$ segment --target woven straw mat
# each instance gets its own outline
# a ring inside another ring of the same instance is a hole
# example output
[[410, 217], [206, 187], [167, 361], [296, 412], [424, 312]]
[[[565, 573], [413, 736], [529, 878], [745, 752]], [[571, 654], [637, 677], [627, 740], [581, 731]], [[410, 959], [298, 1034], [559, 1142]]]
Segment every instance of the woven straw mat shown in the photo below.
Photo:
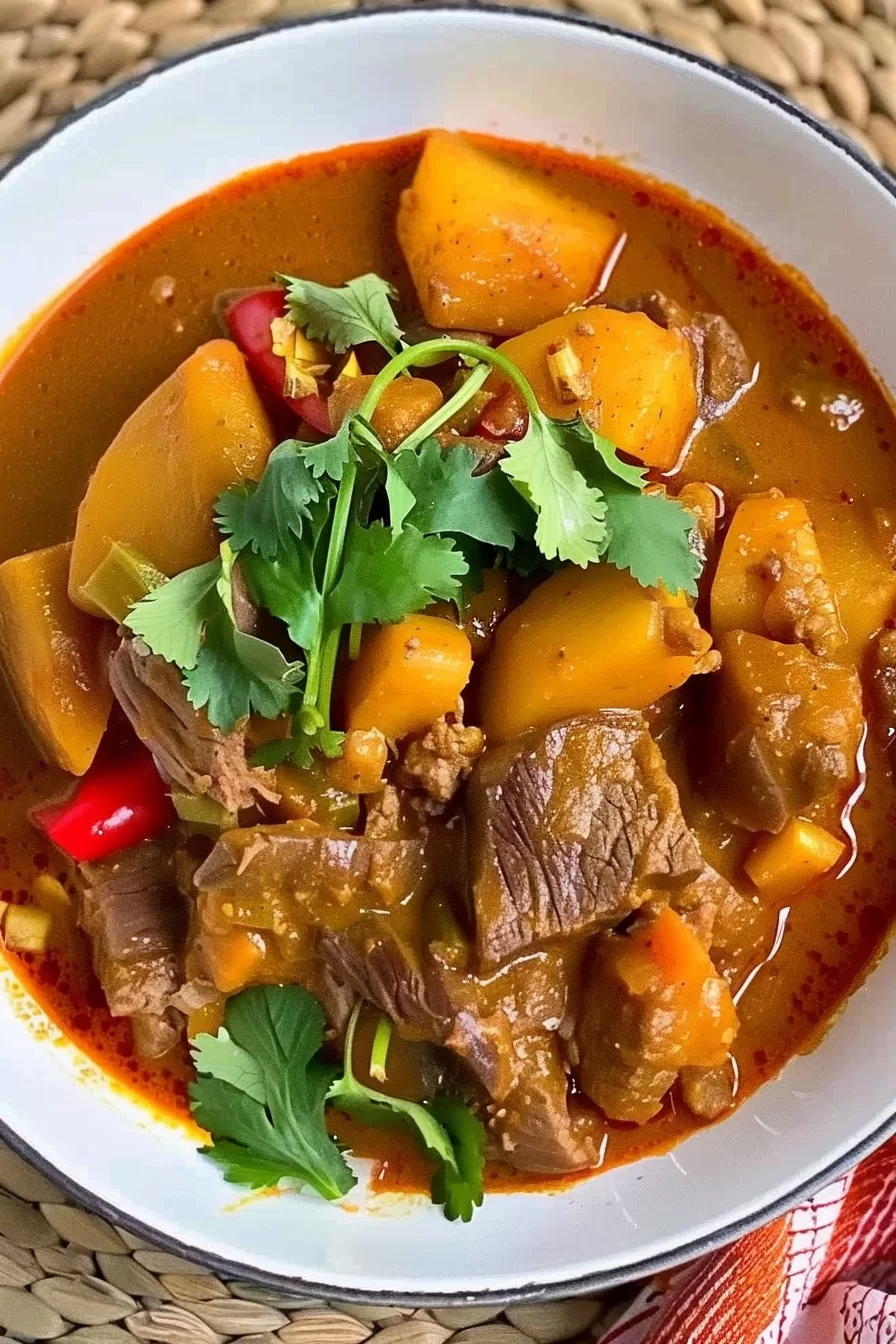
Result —
[[[225, 1282], [69, 1204], [62, 1193], [0, 1145], [0, 1336], [23, 1341], [69, 1338], [85, 1344], [133, 1344], [134, 1340], [173, 1344], [364, 1344], [524, 1344], [598, 1340], [626, 1303], [626, 1295], [609, 1300], [589, 1299], [497, 1309], [465, 1308], [418, 1311], [308, 1301], [239, 1281]], [[576, 0], [580, 12], [621, 27], [652, 34], [721, 64], [737, 64], [781, 90], [852, 137], [872, 160], [896, 171], [896, 0], [697, 0]], [[29, 0], [0, 0], [0, 162], [50, 129], [58, 117], [87, 102], [106, 87], [151, 68], [160, 60], [271, 20], [350, 7], [353, 0]], [[547, 0], [546, 8], [566, 9], [565, 0]]]

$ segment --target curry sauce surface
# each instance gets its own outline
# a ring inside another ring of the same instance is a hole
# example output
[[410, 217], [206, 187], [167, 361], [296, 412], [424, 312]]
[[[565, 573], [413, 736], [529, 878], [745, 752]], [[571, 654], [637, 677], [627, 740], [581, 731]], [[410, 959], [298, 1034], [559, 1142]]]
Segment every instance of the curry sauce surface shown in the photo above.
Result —
[[[408, 301], [414, 297], [393, 231], [399, 193], [412, 176], [422, 136], [311, 157], [244, 176], [167, 215], [105, 258], [30, 328], [0, 372], [0, 559], [68, 539], [92, 468], [127, 416], [197, 345], [217, 334], [211, 300], [223, 289], [266, 284], [277, 270], [334, 285], [369, 270], [392, 281]], [[725, 315], [760, 368], [756, 385], [723, 420], [700, 433], [680, 471], [682, 479], [709, 480], [733, 499], [774, 486], [808, 501], [856, 652], [895, 604], [892, 573], [870, 550], [868, 505], [896, 506], [891, 453], [896, 454], [896, 420], [855, 348], [797, 277], [776, 265], [716, 212], [612, 162], [574, 157], [554, 150], [484, 141], [616, 216], [628, 238], [605, 295], [612, 303], [656, 288], [685, 306]], [[755, 973], [738, 1005], [741, 1025], [735, 1048], [741, 1098], [778, 1071], [793, 1053], [809, 1048], [881, 951], [896, 911], [896, 803], [883, 751], [867, 744], [867, 777], [850, 813], [856, 839], [848, 872], [811, 887], [786, 915], [755, 900], [744, 928], [725, 931], [726, 957], [738, 986]], [[90, 968], [87, 941], [78, 933], [40, 958], [20, 957], [21, 974], [52, 1017], [97, 1063], [163, 1112], [186, 1118], [187, 1052], [149, 1065], [135, 1057], [128, 1022], [112, 1020]], [[7, 698], [0, 705], [0, 899], [23, 899], [39, 871], [67, 878], [27, 820], [27, 809], [63, 786], [64, 777], [39, 762]], [[741, 887], [744, 838], [722, 824], [688, 783], [687, 714], [660, 739], [707, 860]], [[672, 1096], [662, 1115], [641, 1129], [604, 1123], [606, 1166], [665, 1149], [699, 1125]], [[366, 1135], [340, 1117], [340, 1132], [361, 1153], [381, 1158], [378, 1188], [417, 1188], [426, 1181], [426, 1165], [399, 1135]], [[495, 1166], [488, 1175], [491, 1188], [540, 1188], [557, 1182]], [[793, 402], [821, 386], [844, 411], [839, 418]], [[780, 923], [785, 933], [770, 961]]]

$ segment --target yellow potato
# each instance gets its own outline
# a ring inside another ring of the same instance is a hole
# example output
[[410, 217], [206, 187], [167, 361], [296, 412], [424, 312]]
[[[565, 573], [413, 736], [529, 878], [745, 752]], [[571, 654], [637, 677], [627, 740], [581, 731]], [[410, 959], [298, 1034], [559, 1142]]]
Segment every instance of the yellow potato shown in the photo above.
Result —
[[767, 895], [781, 899], [789, 898], [810, 882], [827, 872], [837, 864], [845, 850], [845, 843], [820, 826], [798, 818], [791, 818], [780, 833], [762, 836], [755, 843], [744, 863], [745, 871], [758, 889]]
[[131, 415], [97, 465], [79, 510], [69, 580], [69, 592], [72, 602], [95, 615], [106, 614], [79, 591], [106, 556], [113, 541], [131, 546], [163, 573], [169, 576], [213, 558], [219, 544], [213, 521], [214, 504], [220, 492], [242, 478], [259, 478], [275, 441], [268, 417], [246, 370], [242, 355], [233, 343], [220, 338], [200, 347]]
[[0, 655], [9, 685], [25, 723], [46, 759], [75, 775], [82, 775], [92, 762], [106, 726], [113, 699], [105, 670], [111, 629], [74, 607], [66, 594], [72, 543], [66, 543], [6, 560], [0, 567]]
[[[542, 409], [556, 419], [572, 418], [579, 410], [594, 428], [626, 453], [649, 466], [667, 469], [676, 464], [698, 412], [691, 346], [679, 330], [661, 328], [643, 313], [626, 313], [598, 306], [563, 315], [504, 343], [499, 349], [521, 369], [532, 385]], [[562, 396], [552, 372], [550, 356], [560, 347], [567, 348], [578, 371], [579, 396]]]
[[709, 644], [681, 593], [672, 597], [662, 589], [643, 589], [630, 574], [605, 563], [582, 569], [575, 567], [562, 569], [543, 582], [498, 626], [491, 651], [485, 660], [481, 694], [481, 722], [491, 744], [571, 716], [611, 708], [643, 709], [684, 682], [696, 669], [699, 654], [681, 651], [682, 639], [708, 650]]
[[441, 131], [429, 135], [411, 187], [402, 193], [396, 229], [427, 322], [437, 328], [463, 328], [500, 334], [522, 331], [564, 311], [570, 304], [581, 303], [592, 293], [620, 233], [617, 222], [593, 206], [562, 193], [548, 178], [504, 162], [457, 134]]

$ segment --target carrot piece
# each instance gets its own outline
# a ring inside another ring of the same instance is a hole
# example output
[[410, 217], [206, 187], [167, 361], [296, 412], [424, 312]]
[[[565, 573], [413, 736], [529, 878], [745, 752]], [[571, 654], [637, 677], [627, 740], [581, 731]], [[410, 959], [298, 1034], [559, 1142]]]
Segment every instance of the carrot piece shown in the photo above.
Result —
[[820, 826], [799, 818], [791, 818], [779, 834], [769, 834], [758, 838], [744, 863], [745, 871], [757, 888], [765, 894], [775, 897], [789, 897], [817, 878], [830, 871], [839, 861], [845, 850], [845, 843]]
[[352, 795], [359, 795], [378, 792], [384, 785], [383, 775], [388, 759], [388, 747], [383, 733], [376, 729], [350, 731], [346, 736], [342, 756], [328, 762], [326, 769], [331, 786]]
[[265, 948], [263, 938], [259, 933], [242, 928], [233, 928], [228, 933], [220, 934], [203, 933], [202, 944], [208, 969], [215, 987], [223, 994], [236, 993], [250, 983], [265, 959]]
[[377, 729], [388, 739], [398, 739], [414, 732], [423, 732], [436, 720], [455, 709], [458, 697], [468, 681], [472, 665], [470, 642], [466, 634], [448, 619], [415, 614], [396, 624], [377, 627], [366, 634], [359, 656], [351, 666], [347, 683], [346, 720], [349, 731]]

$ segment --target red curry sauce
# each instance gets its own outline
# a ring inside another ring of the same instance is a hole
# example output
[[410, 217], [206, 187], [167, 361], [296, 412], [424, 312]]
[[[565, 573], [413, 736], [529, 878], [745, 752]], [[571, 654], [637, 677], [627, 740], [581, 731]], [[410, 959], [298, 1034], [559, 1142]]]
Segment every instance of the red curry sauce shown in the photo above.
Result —
[[[333, 284], [368, 270], [387, 277], [405, 294], [412, 292], [393, 230], [399, 193], [411, 178], [422, 137], [352, 148], [250, 173], [171, 213], [110, 254], [34, 324], [0, 374], [0, 559], [68, 538], [90, 471], [127, 416], [198, 344], [215, 334], [211, 302], [219, 290], [266, 283], [277, 269]], [[702, 431], [681, 470], [681, 479], [709, 480], [734, 495], [776, 487], [809, 501], [854, 650], [859, 648], [896, 605], [896, 577], [871, 546], [864, 503], [896, 504], [891, 459], [896, 437], [893, 413], [855, 349], [798, 277], [779, 267], [714, 211], [619, 165], [540, 148], [490, 142], [492, 148], [522, 160], [618, 218], [628, 237], [607, 289], [609, 301], [656, 288], [686, 306], [724, 314], [761, 368], [757, 386], [722, 422]], [[739, 1005], [741, 1025], [735, 1049], [741, 1097], [775, 1074], [793, 1053], [811, 1048], [855, 984], [879, 955], [896, 909], [896, 804], [882, 750], [867, 744], [867, 781], [853, 808], [854, 856], [846, 873], [813, 887], [783, 919], [784, 935], [771, 961], [780, 911], [754, 903], [748, 927], [731, 931], [726, 955], [738, 985], [757, 970]], [[90, 967], [84, 936], [73, 932], [42, 958], [20, 957], [20, 974], [54, 1020], [106, 1071], [165, 1113], [186, 1118], [187, 1052], [151, 1065], [135, 1057], [128, 1023], [111, 1019]], [[0, 898], [23, 900], [35, 876], [57, 865], [26, 820], [27, 809], [53, 792], [56, 773], [38, 762], [14, 711], [4, 702], [0, 753]], [[672, 729], [660, 739], [707, 860], [742, 888], [743, 838], [713, 818], [687, 788], [682, 751]], [[662, 1115], [641, 1129], [607, 1123], [604, 1162], [608, 1166], [670, 1146], [700, 1123], [671, 1100]], [[382, 1160], [379, 1187], [419, 1188], [426, 1163], [398, 1136], [377, 1133], [374, 1145], [341, 1117], [340, 1131], [360, 1153], [375, 1151]], [[843, 428], [795, 406], [788, 392], [802, 380], [819, 380], [865, 408], [860, 420]], [[515, 1189], [560, 1183], [494, 1166], [489, 1185]]]

